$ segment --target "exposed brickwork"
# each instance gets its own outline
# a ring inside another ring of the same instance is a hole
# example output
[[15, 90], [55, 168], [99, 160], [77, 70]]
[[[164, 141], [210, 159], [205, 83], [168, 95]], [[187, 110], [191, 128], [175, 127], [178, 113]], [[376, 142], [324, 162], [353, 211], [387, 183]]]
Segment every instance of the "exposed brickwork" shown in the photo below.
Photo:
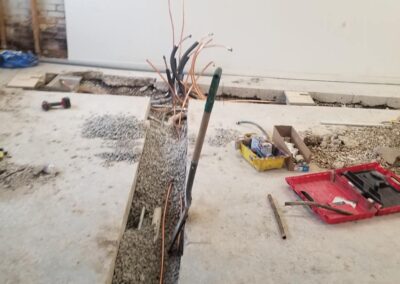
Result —
[[[67, 58], [67, 48], [66, 29], [64, 5], [64, 0], [38, 0], [38, 9], [40, 29], [40, 44], [43, 56], [58, 58]], [[12, 48], [20, 50], [34, 50], [33, 35], [31, 21], [30, 0], [4, 0], [6, 29], [7, 35], [7, 41], [9, 48]]]

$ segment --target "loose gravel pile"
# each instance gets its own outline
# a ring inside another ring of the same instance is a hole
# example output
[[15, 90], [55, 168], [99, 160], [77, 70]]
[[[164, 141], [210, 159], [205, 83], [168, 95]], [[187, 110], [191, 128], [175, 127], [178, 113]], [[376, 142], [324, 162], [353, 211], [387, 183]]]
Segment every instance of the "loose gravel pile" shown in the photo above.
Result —
[[[349, 127], [345, 129], [339, 129], [333, 130], [331, 134], [321, 136], [315, 135], [310, 132], [306, 132], [304, 141], [309, 147], [313, 155], [313, 160], [320, 168], [339, 168], [352, 165], [376, 161], [381, 163], [384, 167], [390, 167], [386, 163], [377, 153], [377, 149], [382, 146], [393, 147], [400, 147], [400, 124], [394, 124], [389, 127]], [[400, 173], [400, 168], [392, 168], [396, 173]]]
[[223, 147], [230, 143], [230, 142], [234, 141], [240, 136], [240, 132], [236, 130], [232, 129], [215, 128], [216, 134], [208, 139], [209, 146], [210, 145], [216, 147]]
[[[155, 207], [163, 207], [169, 182], [174, 179], [174, 187], [170, 199], [166, 225], [166, 245], [170, 242], [170, 237], [180, 215], [180, 199], [183, 192], [186, 174], [187, 139], [185, 134], [181, 139], [176, 138], [176, 132], [155, 122], [151, 126], [147, 134], [142, 156], [139, 164], [137, 184], [134, 193], [133, 201], [127, 224], [127, 228], [122, 239], [116, 261], [113, 280], [113, 284], [142, 283], [159, 283], [161, 244], [161, 228], [158, 240], [153, 244], [154, 230], [151, 222]], [[179, 273], [180, 257], [170, 256], [165, 252], [165, 283], [177, 283]], [[142, 228], [138, 231], [137, 227], [142, 207], [146, 209]]]
[[118, 115], [104, 115], [100, 116], [94, 116], [86, 120], [82, 128], [82, 136], [86, 138], [100, 138], [108, 141], [107, 146], [113, 149], [112, 152], [105, 152], [95, 155], [105, 160], [105, 166], [111, 166], [113, 162], [118, 162], [125, 161], [131, 163], [136, 162], [140, 157], [140, 149], [135, 147], [139, 144], [135, 141], [144, 137], [145, 133], [145, 127], [142, 122], [138, 121], [136, 117], [132, 116]]
[[103, 115], [99, 116], [94, 116], [87, 119], [83, 125], [82, 132], [82, 136], [86, 138], [101, 138], [109, 140], [117, 140], [136, 139], [144, 137], [144, 127], [142, 123], [134, 116], [119, 115]]

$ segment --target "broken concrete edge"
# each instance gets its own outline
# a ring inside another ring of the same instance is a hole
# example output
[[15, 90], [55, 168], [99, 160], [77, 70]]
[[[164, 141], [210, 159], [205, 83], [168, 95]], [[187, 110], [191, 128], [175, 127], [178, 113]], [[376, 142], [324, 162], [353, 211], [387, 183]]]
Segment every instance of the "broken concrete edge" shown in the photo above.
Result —
[[[111, 284], [113, 279], [113, 276], [115, 268], [115, 264], [117, 257], [121, 240], [126, 230], [127, 223], [132, 204], [135, 192], [138, 176], [139, 175], [135, 174], [131, 187], [131, 191], [129, 195], [127, 204], [125, 210], [124, 216], [122, 222], [122, 226], [118, 237], [116, 249], [111, 253], [113, 260], [111, 263], [109, 273], [108, 272], [106, 283]], [[149, 127], [147, 125], [146, 128], [143, 140], [144, 142], [141, 153], [140, 152], [140, 157], [137, 163], [136, 171], [138, 171], [139, 166], [143, 158], [143, 154], [144, 146], [146, 142], [147, 135], [149, 131]], [[149, 115], [151, 106], [149, 101], [144, 117], [144, 123], [148, 120]]]
[[[367, 107], [380, 107], [384, 106], [395, 109], [400, 109], [400, 96], [377, 96], [359, 95], [351, 93], [347, 94], [329, 93], [310, 91], [299, 91], [299, 93], [308, 93], [312, 99], [324, 103], [356, 104], [360, 104]], [[287, 100], [285, 94], [285, 92], [289, 90], [267, 88], [260, 86], [254, 86], [234, 83], [230, 80], [225, 80], [222, 75], [222, 80], [217, 96], [221, 96], [223, 95], [241, 98], [251, 98], [263, 100], [272, 100], [278, 103], [285, 104]], [[212, 80], [208, 77], [198, 81], [198, 85], [204, 93], [208, 92], [209, 85], [206, 81], [207, 79]], [[158, 78], [155, 84], [156, 89], [163, 91], [168, 91], [168, 87], [166, 83]]]
[[373, 96], [350, 94], [344, 94], [326, 93], [310, 92], [312, 98], [320, 102], [327, 103], [340, 103], [345, 105], [348, 104], [360, 104], [367, 107], [385, 106], [391, 108], [400, 109], [400, 96]]
[[[312, 88], [312, 84], [307, 85], [307, 82], [294, 86], [282, 89], [281, 85], [286, 83], [284, 79], [280, 85], [271, 86], [262, 78], [254, 77], [223, 75], [219, 90], [217, 96], [225, 95], [233, 98], [251, 98], [263, 100], [272, 100], [278, 103], [286, 104], [286, 100], [285, 91], [296, 91], [302, 93], [309, 93], [313, 99], [323, 103], [356, 104], [360, 104], [367, 107], [387, 107], [396, 109], [400, 109], [400, 95], [396, 92], [389, 95], [374, 95], [358, 94], [355, 92], [346, 93], [344, 89], [342, 93], [332, 92], [321, 92]], [[125, 74], [117, 73], [113, 70], [105, 69], [98, 73], [105, 75], [127, 77], [137, 77], [145, 79], [149, 79], [148, 83], [153, 85], [156, 89], [164, 92], [168, 92], [168, 86], [156, 73], [146, 72], [130, 71]], [[198, 80], [198, 84], [204, 93], [208, 92], [209, 86], [212, 78], [208, 76], [203, 76]], [[70, 73], [84, 73], [97, 72], [89, 68], [75, 72], [70, 70], [58, 73], [72, 74]], [[34, 78], [41, 75], [37, 71], [30, 74], [20, 74], [19, 77], [29, 77]]]

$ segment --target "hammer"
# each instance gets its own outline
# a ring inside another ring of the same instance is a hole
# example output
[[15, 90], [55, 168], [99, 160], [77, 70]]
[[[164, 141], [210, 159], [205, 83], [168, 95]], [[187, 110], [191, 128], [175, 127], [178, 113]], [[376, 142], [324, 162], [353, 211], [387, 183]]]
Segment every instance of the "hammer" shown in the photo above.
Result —
[[42, 104], [42, 108], [44, 111], [48, 111], [49, 110], [53, 107], [60, 106], [63, 108], [67, 109], [71, 107], [71, 103], [69, 98], [67, 97], [63, 97], [65, 98], [62, 98], [61, 102], [56, 102], [50, 103], [46, 101], [43, 101]]

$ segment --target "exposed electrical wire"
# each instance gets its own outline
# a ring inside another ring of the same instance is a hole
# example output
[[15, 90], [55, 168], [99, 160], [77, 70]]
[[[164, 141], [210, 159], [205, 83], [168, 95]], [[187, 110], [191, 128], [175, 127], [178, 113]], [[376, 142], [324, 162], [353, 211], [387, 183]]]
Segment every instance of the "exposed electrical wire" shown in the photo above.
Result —
[[217, 47], [226, 49], [228, 51], [233, 52], [233, 48], [228, 46], [217, 44], [213, 44], [215, 45], [209, 45], [205, 47], [204, 48], [204, 49], [211, 48], [215, 48]]
[[183, 59], [182, 58], [182, 49], [181, 45], [183, 41], [183, 37], [185, 25], [185, 0], [182, 0], [182, 20], [181, 35], [179, 45], [180, 46], [179, 53], [179, 60]]
[[168, 6], [170, 19], [172, 30], [172, 35], [173, 43], [173, 47], [175, 44], [175, 30], [173, 18], [171, 7], [171, 3], [170, 0], [168, 0]]
[[173, 181], [172, 180], [169, 184], [168, 189], [166, 195], [164, 206], [162, 221], [162, 230], [161, 235], [162, 233], [161, 240], [161, 256], [160, 275], [160, 284], [164, 284], [164, 268], [165, 248], [165, 236], [166, 216], [168, 207], [169, 199], [173, 185]]
[[161, 73], [154, 65], [150, 60], [146, 59], [146, 61], [160, 77], [169, 87], [170, 91], [172, 92], [175, 97], [177, 97], [177, 95], [175, 91], [172, 87]]

